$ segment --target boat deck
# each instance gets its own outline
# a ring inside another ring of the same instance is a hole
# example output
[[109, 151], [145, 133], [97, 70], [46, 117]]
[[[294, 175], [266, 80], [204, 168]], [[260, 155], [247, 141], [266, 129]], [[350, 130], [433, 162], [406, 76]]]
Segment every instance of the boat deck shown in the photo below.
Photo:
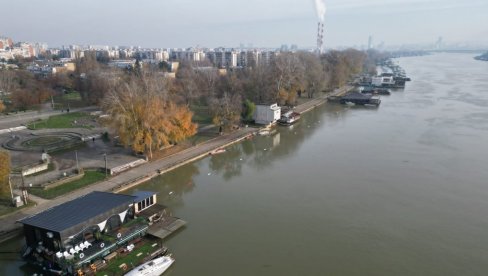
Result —
[[165, 217], [162, 221], [152, 224], [149, 228], [147, 232], [149, 234], [158, 238], [163, 239], [164, 239], [170, 235], [186, 225], [186, 221], [183, 220], [179, 218], [173, 217]]

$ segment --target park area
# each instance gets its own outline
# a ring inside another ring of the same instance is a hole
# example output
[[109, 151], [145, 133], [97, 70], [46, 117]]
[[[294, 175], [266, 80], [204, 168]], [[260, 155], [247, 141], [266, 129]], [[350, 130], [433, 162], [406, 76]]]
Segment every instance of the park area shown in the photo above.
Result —
[[58, 115], [52, 116], [46, 119], [31, 122], [28, 126], [28, 128], [33, 130], [40, 129], [51, 129], [74, 128], [86, 128], [90, 129], [99, 126], [96, 119], [98, 117], [82, 112], [78, 112], [68, 113]]
[[28, 192], [39, 197], [46, 199], [52, 199], [57, 197], [68, 193], [81, 188], [91, 185], [102, 180], [106, 177], [105, 173], [97, 171], [86, 170], [82, 178], [69, 182], [63, 184], [52, 188], [45, 187], [41, 187], [29, 188]]

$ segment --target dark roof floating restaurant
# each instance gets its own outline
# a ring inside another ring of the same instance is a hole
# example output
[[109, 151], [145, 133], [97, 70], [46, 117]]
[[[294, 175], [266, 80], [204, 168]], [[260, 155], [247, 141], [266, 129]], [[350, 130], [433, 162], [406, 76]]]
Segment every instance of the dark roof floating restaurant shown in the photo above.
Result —
[[19, 220], [26, 227], [40, 228], [44, 230], [56, 232], [60, 234], [62, 238], [71, 236], [84, 228], [87, 224], [99, 222], [100, 220], [117, 213], [119, 211], [127, 210], [131, 204], [135, 201], [136, 197], [130, 195], [116, 194], [96, 191], [60, 205], [56, 206], [36, 215]]
[[24, 258], [53, 271], [72, 274], [78, 271], [90, 271], [95, 264], [107, 265], [101, 259], [107, 259], [107, 255], [114, 255], [125, 247], [141, 240], [147, 233], [150, 226], [158, 229], [162, 228], [170, 234], [186, 223], [180, 219], [171, 217], [165, 206], [157, 204], [156, 194], [152, 192], [140, 191], [132, 195], [117, 194], [96, 191], [51, 208], [40, 213], [23, 219], [19, 221], [23, 226], [26, 243], [26, 247], [22, 253]]

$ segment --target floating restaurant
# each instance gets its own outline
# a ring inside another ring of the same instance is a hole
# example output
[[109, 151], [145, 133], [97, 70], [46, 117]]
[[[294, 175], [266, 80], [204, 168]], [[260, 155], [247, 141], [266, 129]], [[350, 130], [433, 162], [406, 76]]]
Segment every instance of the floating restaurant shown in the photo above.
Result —
[[364, 94], [357, 92], [351, 92], [339, 98], [339, 102], [342, 104], [355, 105], [366, 105], [379, 106], [381, 102], [381, 101], [378, 97], [374, 97], [370, 94]]
[[[75, 199], [19, 221], [23, 226], [26, 244], [22, 254], [24, 258], [39, 265], [53, 273], [72, 275], [89, 275], [109, 265], [111, 260], [125, 255], [136, 248], [141, 247], [146, 243], [152, 243], [150, 250], [144, 250], [145, 256], [137, 255], [141, 261], [147, 261], [159, 255], [165, 251], [161, 244], [145, 237], [153, 232], [157, 238], [165, 237], [185, 225], [183, 220], [172, 217], [167, 208], [156, 203], [156, 193], [148, 192], [138, 192], [133, 195], [127, 195], [96, 191], [79, 198]], [[124, 272], [123, 267], [120, 272]]]

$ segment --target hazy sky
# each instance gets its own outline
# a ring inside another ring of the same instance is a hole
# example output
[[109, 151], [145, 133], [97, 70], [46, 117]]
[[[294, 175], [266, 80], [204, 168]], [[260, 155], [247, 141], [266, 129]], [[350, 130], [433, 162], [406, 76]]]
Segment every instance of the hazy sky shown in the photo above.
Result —
[[[255, 46], [277, 47], [283, 44], [296, 44], [302, 47], [315, 45], [317, 17], [313, 0], [140, 0], [136, 1], [116, 0], [0, 0], [1, 13], [0, 20], [0, 35], [10, 36], [16, 41], [37, 41], [46, 42], [51, 46], [75, 44], [122, 45], [137, 45], [145, 47], [177, 47], [204, 46], [213, 47], [222, 46], [231, 47], [251, 43]], [[327, 47], [362, 45], [367, 44], [368, 35], [373, 35], [375, 43], [383, 41], [387, 44], [433, 43], [439, 36], [443, 36], [445, 42], [478, 42], [488, 44], [488, 0], [326, 0], [327, 6], [325, 43]]]

